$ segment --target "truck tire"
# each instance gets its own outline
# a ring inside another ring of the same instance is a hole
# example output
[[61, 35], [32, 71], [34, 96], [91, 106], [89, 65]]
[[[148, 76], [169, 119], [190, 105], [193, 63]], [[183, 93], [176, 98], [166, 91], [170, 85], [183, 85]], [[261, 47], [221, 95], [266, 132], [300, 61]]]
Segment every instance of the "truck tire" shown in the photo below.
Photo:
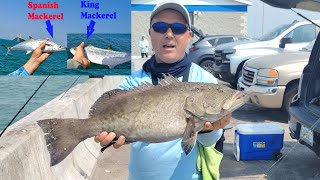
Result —
[[298, 83], [294, 83], [294, 84], [289, 85], [291, 86], [286, 87], [285, 93], [283, 98], [282, 109], [283, 111], [288, 112], [290, 106], [292, 102], [296, 101], [298, 97]]
[[213, 69], [214, 59], [204, 59], [199, 65], [200, 67], [212, 74], [214, 74]]
[[232, 88], [237, 89], [237, 85], [238, 81], [242, 74], [242, 69], [245, 61], [241, 63], [240, 63], [238, 67], [237, 71], [235, 75], [235, 78], [233, 83], [229, 83], [234, 87]]

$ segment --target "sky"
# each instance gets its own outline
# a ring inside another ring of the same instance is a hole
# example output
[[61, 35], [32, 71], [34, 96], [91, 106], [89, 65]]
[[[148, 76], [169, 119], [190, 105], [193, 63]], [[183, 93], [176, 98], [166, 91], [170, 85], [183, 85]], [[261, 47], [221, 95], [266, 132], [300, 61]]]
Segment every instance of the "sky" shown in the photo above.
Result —
[[[67, 33], [87, 33], [87, 27], [90, 23], [90, 19], [81, 19], [81, 12], [96, 13], [94, 12], [105, 13], [111, 13], [116, 12], [117, 18], [113, 20], [111, 19], [91, 19], [95, 21], [95, 29], [94, 33], [131, 33], [131, 0], [86, 0], [86, 2], [95, 3], [99, 3], [99, 9], [89, 8], [81, 8], [81, 0], [56, 0], [52, 1], [40, 0], [2, 0], [2, 4], [0, 14], [0, 21], [1, 25], [0, 32], [0, 38], [5, 39], [13, 39], [21, 32], [22, 38], [26, 38], [30, 35], [36, 39], [47, 37], [57, 43], [63, 45], [67, 45]], [[53, 25], [54, 36], [53, 40], [46, 29], [46, 20], [28, 20], [28, 12], [39, 14], [45, 12], [49, 14], [55, 14], [64, 13], [64, 20], [51, 20], [51, 24]], [[42, 9], [34, 10], [28, 8], [28, 2], [37, 3], [57, 2], [59, 5], [59, 9]]]

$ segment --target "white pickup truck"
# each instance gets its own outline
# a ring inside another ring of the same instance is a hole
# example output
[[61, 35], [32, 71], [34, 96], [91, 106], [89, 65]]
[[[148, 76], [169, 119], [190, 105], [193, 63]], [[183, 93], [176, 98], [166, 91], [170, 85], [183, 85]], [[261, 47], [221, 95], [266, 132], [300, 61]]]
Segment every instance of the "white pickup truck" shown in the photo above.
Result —
[[300, 77], [305, 66], [307, 65], [314, 42], [313, 40], [311, 43], [302, 50], [298, 51], [285, 52], [274, 55], [270, 55], [251, 59], [245, 62], [243, 67], [242, 74], [238, 81], [238, 90], [244, 91], [248, 93], [250, 97], [252, 103], [259, 106], [269, 108], [281, 108], [285, 111], [287, 111], [291, 103], [297, 100], [298, 92], [298, 85]]
[[[280, 26], [276, 28], [259, 39], [259, 41], [248, 41], [233, 43], [229, 43], [220, 45], [216, 47], [215, 52], [215, 62], [213, 66], [213, 72], [214, 76], [223, 81], [228, 82], [235, 87], [236, 87], [239, 78], [240, 78], [243, 65], [246, 61], [250, 59], [267, 55], [277, 54], [286, 51], [297, 51], [308, 45], [312, 41], [316, 38], [317, 33], [319, 32], [319, 28], [307, 21], [300, 22], [294, 21], [293, 23]], [[320, 24], [320, 21], [315, 21], [315, 23]]]

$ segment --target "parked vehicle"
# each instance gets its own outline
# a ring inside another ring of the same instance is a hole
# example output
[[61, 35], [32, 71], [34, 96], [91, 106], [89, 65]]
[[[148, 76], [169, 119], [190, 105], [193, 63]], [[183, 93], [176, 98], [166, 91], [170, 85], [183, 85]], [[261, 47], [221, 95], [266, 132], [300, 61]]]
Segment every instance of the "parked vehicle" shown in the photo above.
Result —
[[297, 100], [298, 89], [298, 85], [300, 77], [304, 68], [307, 65], [314, 42], [313, 40], [307, 47], [300, 51], [296, 52], [283, 52], [276, 55], [270, 55], [256, 58], [249, 60], [245, 62], [243, 67], [242, 74], [238, 81], [238, 90], [244, 91], [249, 93], [250, 95], [251, 102], [259, 106], [269, 108], [281, 108], [287, 112], [291, 103]]
[[[291, 104], [289, 111], [290, 116], [289, 123], [290, 134], [292, 138], [299, 140], [300, 143], [308, 147], [316, 153], [320, 157], [320, 70], [320, 32], [317, 37], [310, 56], [308, 63], [304, 69], [299, 82], [298, 91], [298, 100]], [[283, 8], [290, 8], [294, 7], [303, 9], [310, 10], [320, 11], [320, 2], [317, 0], [312, 0], [308, 1], [302, 0], [297, 0], [293, 1], [289, 0], [281, 0], [280, 2], [273, 0], [262, 0], [271, 5]]]
[[204, 35], [201, 30], [197, 29], [193, 26], [191, 29], [199, 38], [196, 42], [192, 43], [192, 44], [189, 49], [189, 57], [191, 61], [197, 64], [206, 70], [210, 72], [212, 72], [212, 67], [214, 63], [214, 57], [215, 47], [221, 44], [233, 42], [244, 41], [248, 41], [253, 40], [250, 38], [245, 36], [227, 35]]
[[[250, 59], [267, 55], [276, 54], [280, 51], [297, 51], [308, 45], [311, 41], [315, 39], [318, 31], [319, 33], [319, 28], [307, 21], [300, 22], [296, 21], [290, 24], [283, 25], [268, 33], [261, 38], [257, 41], [251, 42], [245, 42], [229, 43], [217, 46], [215, 52], [215, 63], [213, 66], [214, 75], [219, 79], [228, 82], [235, 87], [236, 87], [238, 80], [241, 75], [241, 72], [244, 62]], [[320, 21], [315, 21], [319, 24], [320, 24]], [[278, 48], [284, 48], [282, 50]]]

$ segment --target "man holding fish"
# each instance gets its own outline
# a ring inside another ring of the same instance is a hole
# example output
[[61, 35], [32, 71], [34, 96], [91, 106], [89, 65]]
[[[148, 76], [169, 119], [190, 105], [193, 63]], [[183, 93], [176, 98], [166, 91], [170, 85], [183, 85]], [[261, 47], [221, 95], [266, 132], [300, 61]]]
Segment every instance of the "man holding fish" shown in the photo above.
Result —
[[[150, 19], [150, 26], [149, 33], [155, 54], [143, 65], [143, 69], [134, 73], [129, 77], [125, 79], [120, 87], [123, 89], [130, 89], [137, 86], [142, 82], [151, 82], [156, 85], [163, 76], [163, 74], [169, 74], [177, 78], [181, 81], [198, 82], [217, 83], [217, 80], [209, 73], [205, 71], [195, 64], [191, 63], [185, 50], [192, 36], [190, 28], [191, 24], [189, 14], [185, 7], [179, 3], [169, 2], [157, 4], [152, 13]], [[129, 179], [194, 179], [203, 179], [201, 172], [197, 171], [198, 143], [204, 146], [211, 146], [215, 144], [222, 135], [222, 128], [226, 126], [230, 121], [231, 116], [230, 114], [217, 121], [213, 122], [204, 122], [204, 129], [198, 134], [196, 144], [189, 155], [184, 154], [181, 145], [181, 139], [160, 143], [151, 143], [139, 142], [131, 143], [131, 149], [129, 165]], [[95, 137], [96, 142], [100, 142], [101, 145], [107, 145], [113, 141], [116, 136], [114, 132], [103, 132]], [[113, 146], [118, 149], [125, 143], [126, 139], [124, 136], [120, 136]]]
[[[189, 13], [183, 5], [173, 2], [165, 2], [157, 5], [151, 14], [149, 34], [155, 54], [144, 64], [142, 69], [125, 78], [119, 89], [115, 89], [104, 93], [92, 106], [87, 119], [62, 119], [56, 118], [36, 121], [43, 130], [51, 160], [51, 166], [58, 164], [66, 158], [80, 142], [95, 135], [95, 141], [106, 147], [111, 144], [117, 149], [125, 143], [131, 143], [129, 166], [129, 180], [157, 179], [162, 180], [219, 179], [219, 165], [223, 155], [213, 147], [222, 135], [222, 130], [230, 121], [232, 112], [247, 102], [249, 97], [243, 93], [223, 85], [218, 85], [216, 79], [209, 73], [190, 61], [185, 51], [192, 35]], [[80, 52], [84, 48], [78, 48]]]

